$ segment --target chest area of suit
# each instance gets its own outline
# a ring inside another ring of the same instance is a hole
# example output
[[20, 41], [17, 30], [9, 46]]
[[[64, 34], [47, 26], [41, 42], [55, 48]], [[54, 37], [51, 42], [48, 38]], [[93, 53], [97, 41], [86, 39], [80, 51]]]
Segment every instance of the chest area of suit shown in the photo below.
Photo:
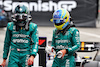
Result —
[[71, 35], [70, 31], [67, 31], [64, 36], [62, 33], [57, 33], [59, 34], [55, 35], [55, 41], [57, 44], [68, 43], [70, 42], [72, 38], [72, 33]]
[[11, 33], [12, 34], [11, 39], [13, 43], [28, 43], [30, 40], [30, 36], [31, 32], [29, 31], [23, 30], [25, 29], [21, 29], [18, 31], [17, 32], [14, 28]]

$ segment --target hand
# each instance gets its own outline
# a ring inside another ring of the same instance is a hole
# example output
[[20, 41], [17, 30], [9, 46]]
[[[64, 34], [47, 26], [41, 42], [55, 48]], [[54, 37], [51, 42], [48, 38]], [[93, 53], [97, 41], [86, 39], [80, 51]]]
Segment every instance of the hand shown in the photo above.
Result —
[[49, 54], [54, 51], [52, 47], [53, 46], [46, 46], [45, 51]]
[[64, 49], [57, 52], [57, 57], [59, 58], [63, 58], [67, 52], [66, 49]]
[[62, 53], [62, 59], [64, 57], [67, 52], [66, 49], [64, 49], [59, 51], [63, 52]]
[[1, 65], [4, 67], [6, 64], [6, 59], [4, 59]]
[[28, 62], [28, 65], [32, 65], [34, 61], [34, 56], [31, 56], [28, 60], [27, 64]]

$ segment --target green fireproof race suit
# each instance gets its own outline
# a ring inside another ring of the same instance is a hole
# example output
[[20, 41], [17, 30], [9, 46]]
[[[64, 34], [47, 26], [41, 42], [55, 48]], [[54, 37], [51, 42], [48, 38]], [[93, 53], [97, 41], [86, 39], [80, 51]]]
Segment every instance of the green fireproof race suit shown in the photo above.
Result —
[[63, 36], [62, 32], [58, 32], [60, 33], [56, 34], [57, 29], [54, 29], [53, 32], [52, 45], [56, 50], [56, 53], [61, 50], [64, 49], [65, 49], [69, 52], [68, 53], [67, 52], [63, 58], [57, 58], [57, 55], [55, 58], [53, 62], [53, 63], [52, 67], [75, 67], [75, 63], [73, 54], [77, 51], [80, 46], [80, 40], [79, 31], [74, 27], [72, 27], [67, 30], [69, 31], [66, 31], [66, 32]]
[[30, 22], [29, 27], [29, 31], [26, 31], [24, 27], [23, 26], [20, 30], [19, 28], [19, 31], [16, 31], [15, 28], [14, 22], [9, 22], [7, 26], [6, 34], [4, 44], [4, 48], [3, 52], [4, 50], [3, 55], [3, 59], [7, 59], [8, 53], [10, 52], [9, 60], [8, 63], [8, 67], [28, 67], [28, 63], [27, 62], [29, 58], [31, 55], [36, 56], [36, 55], [38, 51], [38, 41], [39, 37], [38, 36], [37, 25], [34, 23]]

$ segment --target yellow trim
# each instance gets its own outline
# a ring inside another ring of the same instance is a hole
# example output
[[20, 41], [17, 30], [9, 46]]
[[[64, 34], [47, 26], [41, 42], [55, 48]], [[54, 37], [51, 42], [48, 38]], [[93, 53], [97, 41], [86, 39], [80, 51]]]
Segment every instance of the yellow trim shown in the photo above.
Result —
[[84, 56], [84, 58], [91, 58], [88, 56]]
[[22, 26], [21, 29], [22, 31]]
[[56, 56], [57, 55], [54, 55], [54, 59]]
[[66, 13], [67, 17], [66, 22], [70, 21], [69, 20], [69, 12], [67, 10]]
[[67, 15], [67, 12], [64, 17], [64, 20]]
[[33, 25], [32, 28], [34, 29]]
[[11, 27], [11, 23], [10, 26], [7, 27], [10, 28]]
[[50, 19], [51, 22], [53, 22], [53, 19]]
[[63, 16], [64, 12], [63, 8], [62, 10], [61, 8], [62, 12], [61, 18]]
[[85, 45], [83, 41], [81, 44], [81, 50], [84, 50], [84, 47]]
[[59, 30], [63, 30], [63, 28], [62, 28], [65, 24], [64, 22], [63, 24], [58, 26], [56, 24], [55, 27]]

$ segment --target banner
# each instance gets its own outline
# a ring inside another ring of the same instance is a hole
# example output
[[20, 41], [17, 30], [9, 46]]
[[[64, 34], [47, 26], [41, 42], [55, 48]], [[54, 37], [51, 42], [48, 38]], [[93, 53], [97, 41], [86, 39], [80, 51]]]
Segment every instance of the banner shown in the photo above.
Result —
[[[45, 50], [47, 39], [46, 37], [39, 37], [39, 44], [38, 49], [39, 47], [38, 53], [39, 55], [38, 56], [39, 58], [38, 61], [39, 59], [38, 64], [35, 64], [34, 62], [34, 67], [42, 67], [46, 67], [46, 54]], [[36, 63], [38, 62], [36, 61], [35, 61]], [[37, 59], [37, 58], [36, 57], [36, 59]], [[40, 66], [38, 66], [38, 65], [39, 65]]]
[[73, 23], [74, 22], [76, 26], [83, 27], [96, 27], [96, 25], [97, 13], [98, 9], [97, 11], [98, 7], [97, 4], [98, 6], [97, 1], [99, 0], [76, 0], [77, 4], [77, 8], [72, 11], [71, 10], [71, 15], [73, 19]]
[[96, 27], [96, 24], [95, 26], [97, 16], [98, 6], [97, 7], [98, 0], [25, 0], [21, 1], [17, 0], [5, 0], [1, 2], [0, 5], [2, 5], [3, 3], [4, 9], [4, 10], [8, 12], [10, 11], [14, 11], [14, 9], [16, 6], [16, 5], [20, 3], [25, 5], [29, 8], [33, 19], [32, 18], [32, 22], [36, 23], [37, 24], [39, 25], [37, 26], [53, 26], [53, 23], [49, 21], [52, 17], [53, 12], [58, 9], [61, 8], [63, 8], [69, 11], [75, 25], [79, 27]]
[[45, 50], [47, 39], [46, 37], [39, 37], [39, 41], [38, 52], [34, 60], [34, 63], [32, 67], [46, 67], [46, 54]]

